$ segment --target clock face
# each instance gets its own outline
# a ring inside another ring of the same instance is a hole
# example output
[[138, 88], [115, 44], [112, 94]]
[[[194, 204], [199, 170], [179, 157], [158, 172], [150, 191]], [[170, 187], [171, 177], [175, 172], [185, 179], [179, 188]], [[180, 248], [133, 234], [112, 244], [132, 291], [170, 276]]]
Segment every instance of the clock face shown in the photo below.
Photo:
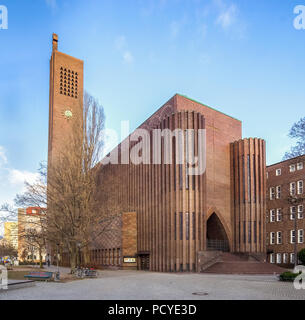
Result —
[[71, 119], [73, 115], [72, 110], [68, 109], [64, 111], [63, 114], [65, 118], [69, 120], [70, 119]]

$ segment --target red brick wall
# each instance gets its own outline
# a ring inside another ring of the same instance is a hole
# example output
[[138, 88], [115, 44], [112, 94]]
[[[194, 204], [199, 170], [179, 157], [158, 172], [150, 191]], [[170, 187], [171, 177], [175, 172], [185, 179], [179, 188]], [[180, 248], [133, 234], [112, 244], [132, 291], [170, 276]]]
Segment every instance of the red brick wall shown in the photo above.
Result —
[[[290, 231], [295, 229], [295, 221], [290, 219], [290, 208], [292, 205], [288, 203], [288, 198], [290, 195], [290, 183], [301, 180], [305, 183], [305, 156], [299, 157], [272, 165], [267, 168], [268, 175], [267, 182], [267, 190], [266, 194], [267, 202], [267, 213], [266, 217], [267, 223], [267, 249], [269, 252], [280, 253], [294, 253], [294, 244], [290, 244]], [[282, 209], [282, 221], [278, 222], [270, 222], [270, 210]], [[270, 245], [270, 233], [282, 231], [282, 244], [278, 244]], [[280, 186], [281, 186], [281, 195], [280, 199], [270, 200], [270, 188]], [[303, 161], [303, 169], [292, 172], [289, 171], [289, 165], [298, 165], [296, 164]], [[297, 229], [303, 229], [305, 233], [305, 218], [301, 219], [297, 219]], [[305, 248], [305, 242], [302, 244], [298, 244], [297, 249], [298, 251]], [[281, 168], [281, 175], [276, 176], [276, 170]], [[305, 194], [304, 190], [302, 195], [295, 195], [299, 198], [304, 198]], [[303, 216], [305, 217], [305, 212], [303, 212]], [[303, 205], [305, 208], [305, 204], [303, 201]]]
[[138, 253], [137, 242], [137, 213], [135, 212], [130, 212], [128, 213], [123, 213], [122, 218], [122, 259], [123, 257], [122, 265], [123, 269], [137, 269], [137, 262], [133, 263], [125, 263], [124, 261], [124, 257], [136, 257], [137, 251]]

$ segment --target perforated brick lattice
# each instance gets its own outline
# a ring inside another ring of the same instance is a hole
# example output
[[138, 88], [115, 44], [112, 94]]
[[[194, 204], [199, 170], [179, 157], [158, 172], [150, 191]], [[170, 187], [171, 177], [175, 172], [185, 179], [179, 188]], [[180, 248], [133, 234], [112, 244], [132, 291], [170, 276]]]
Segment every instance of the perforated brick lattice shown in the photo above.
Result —
[[60, 69], [60, 94], [61, 94], [77, 99], [78, 97], [78, 72], [62, 67]]

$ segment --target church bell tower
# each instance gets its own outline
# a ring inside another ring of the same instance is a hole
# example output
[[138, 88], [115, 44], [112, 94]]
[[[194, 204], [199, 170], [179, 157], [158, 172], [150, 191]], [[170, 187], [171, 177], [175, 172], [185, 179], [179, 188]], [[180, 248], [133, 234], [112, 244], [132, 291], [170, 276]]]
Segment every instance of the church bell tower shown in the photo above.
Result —
[[48, 167], [50, 167], [60, 153], [65, 143], [65, 138], [72, 132], [73, 122], [78, 118], [82, 119], [83, 109], [83, 75], [84, 63], [83, 61], [58, 51], [58, 38], [57, 34], [53, 34], [52, 41], [52, 53], [50, 61], [50, 76], [49, 109], [49, 130], [48, 153]]

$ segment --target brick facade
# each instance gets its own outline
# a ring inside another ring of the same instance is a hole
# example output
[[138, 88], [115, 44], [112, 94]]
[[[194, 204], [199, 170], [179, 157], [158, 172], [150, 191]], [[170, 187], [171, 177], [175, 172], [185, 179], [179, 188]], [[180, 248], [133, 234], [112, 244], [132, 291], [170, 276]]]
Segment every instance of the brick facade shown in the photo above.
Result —
[[[291, 260], [291, 255], [294, 254], [294, 245], [291, 241], [291, 230], [295, 230], [295, 221], [291, 214], [291, 207], [296, 207], [295, 215], [297, 216], [297, 230], [303, 230], [303, 234], [305, 232], [304, 203], [299, 203], [298, 205], [294, 206], [288, 202], [288, 199], [291, 194], [290, 185], [291, 183], [295, 183], [295, 197], [300, 198], [304, 198], [304, 187], [300, 190], [298, 190], [298, 181], [302, 181], [303, 185], [305, 181], [305, 160], [304, 156], [303, 156], [281, 162], [267, 167], [267, 172], [268, 176], [267, 183], [267, 210], [266, 214], [267, 226], [267, 243], [268, 261], [284, 265], [293, 264], [293, 256]], [[299, 251], [305, 247], [305, 240], [302, 244], [297, 240], [297, 251]], [[290, 172], [290, 166], [295, 166], [295, 170]], [[274, 245], [272, 239], [272, 232], [274, 235]], [[296, 239], [299, 236], [296, 233]], [[281, 231], [281, 235], [277, 233]]]
[[[122, 265], [123, 269], [136, 269], [138, 268], [136, 256], [138, 252], [137, 245], [137, 212], [131, 212], [129, 213], [124, 213], [122, 217], [122, 252], [123, 258]], [[128, 261], [128, 259], [136, 259], [134, 260]]]
[[59, 153], [61, 149], [65, 147], [65, 137], [68, 137], [72, 132], [72, 125], [76, 118], [82, 118], [83, 104], [83, 71], [84, 65], [83, 61], [58, 51], [58, 38], [56, 34], [53, 34], [53, 48], [50, 63], [50, 86], [49, 109], [49, 132], [48, 155], [48, 164], [50, 168], [53, 161], [56, 161], [56, 157]]
[[253, 138], [238, 141], [231, 144], [232, 167], [233, 186], [232, 191], [232, 218], [234, 238], [232, 252], [265, 253], [265, 232], [266, 228], [265, 223], [266, 202], [265, 197], [266, 188], [265, 141], [261, 139]]
[[[91, 257], [92, 262], [99, 265], [149, 269], [153, 271], [171, 272], [178, 271], [197, 271], [197, 253], [210, 249], [216, 244], [233, 252], [265, 253], [265, 225], [263, 217], [266, 208], [265, 193], [265, 142], [260, 139], [242, 139], [242, 123], [238, 120], [203, 104], [181, 95], [176, 94], [138, 128], [148, 130], [151, 151], [153, 144], [152, 129], [184, 130], [191, 129], [195, 132], [195, 155], [199, 153], [198, 132], [205, 129], [206, 141], [205, 155], [206, 169], [201, 175], [191, 176], [186, 175], [186, 166], [175, 162], [175, 144], [172, 144], [173, 164], [165, 164], [163, 150], [161, 164], [116, 164], [100, 165], [97, 176], [99, 183], [98, 195], [101, 202], [101, 211], [118, 214], [117, 223], [119, 227], [118, 231], [92, 244]], [[54, 34], [51, 62], [50, 94], [49, 167], [64, 144], [63, 137], [69, 133], [73, 119], [68, 117], [70, 110], [74, 116], [82, 116], [83, 78], [83, 62], [58, 51], [57, 43], [58, 39]], [[128, 138], [116, 147], [120, 159], [133, 148], [136, 142], [132, 142], [126, 149], [125, 144]], [[124, 263], [124, 257], [137, 257], [136, 263]], [[76, 97], [75, 71], [78, 76], [78, 89]], [[154, 162], [150, 151], [150, 163]], [[187, 156], [185, 149], [183, 159]], [[75, 79], [72, 84], [72, 73]], [[70, 80], [64, 78], [69, 76]]]
[[[180, 95], [175, 95], [151, 117], [139, 127], [151, 131], [155, 129], [194, 129], [195, 133], [199, 129], [206, 129], [206, 171], [202, 175], [186, 178], [185, 167], [176, 164], [168, 165], [163, 162], [159, 165], [111, 165], [101, 166], [100, 175], [101, 184], [110, 175], [118, 179], [119, 183], [114, 191], [106, 190], [110, 197], [117, 196], [116, 200], [120, 205], [120, 210], [127, 212], [132, 211], [137, 212], [138, 236], [138, 253], [149, 255], [149, 269], [155, 271], [196, 271], [198, 252], [205, 251], [215, 244], [227, 245], [230, 251], [245, 253], [265, 253], [265, 224], [264, 213], [266, 209], [265, 192], [265, 178], [266, 174], [265, 157], [265, 142], [260, 139], [241, 139], [241, 122], [218, 111]], [[120, 157], [126, 140], [117, 147]], [[154, 145], [150, 134], [150, 146]]]

